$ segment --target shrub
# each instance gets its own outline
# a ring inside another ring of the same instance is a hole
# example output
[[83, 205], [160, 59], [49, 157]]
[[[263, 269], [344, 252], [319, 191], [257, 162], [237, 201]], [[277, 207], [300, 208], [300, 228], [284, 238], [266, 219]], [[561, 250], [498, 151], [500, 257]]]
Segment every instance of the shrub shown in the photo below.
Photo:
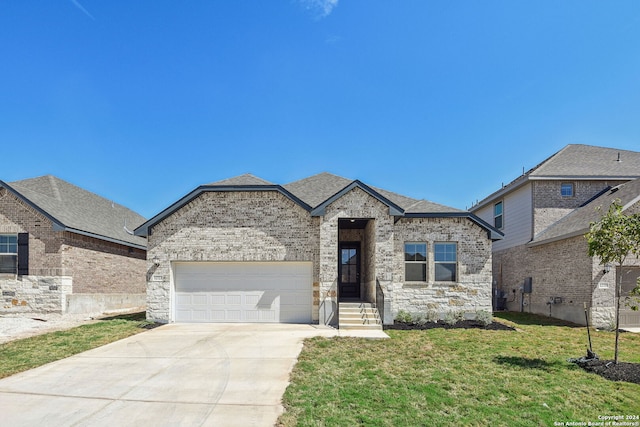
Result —
[[493, 319], [492, 313], [488, 311], [484, 310], [482, 310], [476, 312], [476, 320], [480, 322], [482, 325], [486, 326], [492, 323]]
[[450, 325], [454, 325], [459, 321], [465, 320], [464, 319], [464, 313], [461, 311], [455, 311], [451, 310], [446, 313], [444, 319], [445, 323], [449, 324]]
[[406, 323], [412, 323], [413, 319], [412, 315], [408, 312], [400, 309], [396, 316], [395, 321]]
[[431, 322], [436, 323], [440, 320], [438, 312], [434, 310], [428, 310], [425, 317], [426, 317], [427, 322]]

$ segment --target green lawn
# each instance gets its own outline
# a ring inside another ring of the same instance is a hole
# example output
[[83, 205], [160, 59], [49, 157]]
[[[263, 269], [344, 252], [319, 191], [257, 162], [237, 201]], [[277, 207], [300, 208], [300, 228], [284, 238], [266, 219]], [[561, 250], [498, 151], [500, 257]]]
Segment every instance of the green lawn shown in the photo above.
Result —
[[[499, 313], [497, 320], [516, 327], [518, 331], [453, 330], [403, 331], [387, 331], [391, 340], [372, 340], [345, 338], [314, 338], [306, 341], [284, 397], [285, 413], [280, 419], [282, 426], [448, 426], [548, 426], [569, 421], [598, 422], [599, 416], [622, 415], [640, 415], [640, 385], [606, 380], [594, 374], [587, 373], [566, 359], [586, 354], [587, 336], [585, 328], [568, 325], [543, 317], [517, 313]], [[625, 333], [621, 335], [620, 361], [640, 362], [640, 335]], [[593, 349], [604, 359], [613, 358], [614, 333], [592, 331]]]
[[2, 378], [24, 371], [85, 351], [113, 342], [144, 331], [144, 327], [152, 323], [145, 320], [145, 313], [137, 313], [135, 314], [118, 316], [63, 331], [54, 332], [0, 344], [0, 378]]

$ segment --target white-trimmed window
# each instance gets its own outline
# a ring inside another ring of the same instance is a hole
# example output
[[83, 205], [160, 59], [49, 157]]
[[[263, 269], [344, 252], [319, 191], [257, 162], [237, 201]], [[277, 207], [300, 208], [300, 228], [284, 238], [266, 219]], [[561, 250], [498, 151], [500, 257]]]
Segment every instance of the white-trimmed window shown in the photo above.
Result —
[[564, 197], [573, 197], [574, 195], [574, 184], [572, 183], [561, 183], [561, 196]]
[[450, 281], [455, 282], [457, 279], [457, 243], [453, 242], [434, 243], [434, 257], [435, 281]]
[[405, 281], [412, 282], [426, 282], [427, 266], [427, 244], [422, 242], [409, 242], [405, 244]]
[[495, 204], [494, 205], [494, 227], [497, 229], [502, 229], [504, 224], [503, 221], [503, 202], [501, 201]]
[[0, 274], [17, 274], [18, 246], [18, 236], [15, 234], [0, 234]]

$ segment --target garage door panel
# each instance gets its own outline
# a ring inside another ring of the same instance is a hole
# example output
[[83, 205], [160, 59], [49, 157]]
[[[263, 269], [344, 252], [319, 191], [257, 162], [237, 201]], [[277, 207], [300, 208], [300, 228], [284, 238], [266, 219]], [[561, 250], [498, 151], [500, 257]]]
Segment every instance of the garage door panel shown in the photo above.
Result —
[[210, 311], [211, 315], [210, 321], [215, 322], [224, 322], [226, 318], [226, 311], [224, 310], [217, 310], [213, 309]]
[[174, 264], [175, 302], [175, 321], [194, 322], [272, 322], [309, 323], [311, 319], [312, 283], [312, 266], [311, 262], [229, 263], [194, 262]]

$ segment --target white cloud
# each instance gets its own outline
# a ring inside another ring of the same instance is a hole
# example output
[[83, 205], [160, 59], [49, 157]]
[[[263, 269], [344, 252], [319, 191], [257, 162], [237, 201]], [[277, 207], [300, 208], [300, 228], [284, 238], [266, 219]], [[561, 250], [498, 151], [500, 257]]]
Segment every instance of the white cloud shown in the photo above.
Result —
[[323, 18], [329, 15], [335, 7], [337, 7], [339, 0], [300, 0], [300, 2], [306, 9], [317, 13], [319, 18]]
[[96, 20], [77, 0], [71, 0], [72, 3], [85, 14], [93, 20]]

